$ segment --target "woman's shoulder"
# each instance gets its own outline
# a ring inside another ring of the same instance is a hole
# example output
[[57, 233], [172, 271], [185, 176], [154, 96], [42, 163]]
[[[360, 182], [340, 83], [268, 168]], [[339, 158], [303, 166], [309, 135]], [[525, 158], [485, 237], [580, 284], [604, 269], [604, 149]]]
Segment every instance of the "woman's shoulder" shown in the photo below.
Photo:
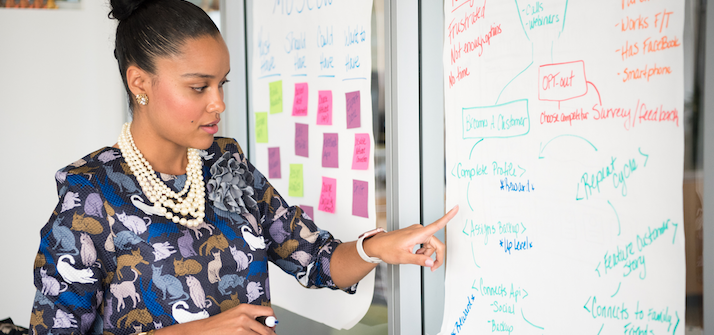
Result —
[[207, 150], [209, 154], [214, 153], [218, 153], [218, 157], [226, 152], [237, 153], [243, 156], [244, 154], [241, 147], [235, 139], [226, 137], [215, 137], [213, 145]]
[[103, 147], [81, 158], [59, 170], [55, 175], [58, 184], [62, 184], [67, 183], [71, 185], [78, 183], [86, 184], [88, 181], [91, 185], [100, 176], [107, 174], [124, 173], [120, 158], [122, 153], [119, 149], [111, 147]]

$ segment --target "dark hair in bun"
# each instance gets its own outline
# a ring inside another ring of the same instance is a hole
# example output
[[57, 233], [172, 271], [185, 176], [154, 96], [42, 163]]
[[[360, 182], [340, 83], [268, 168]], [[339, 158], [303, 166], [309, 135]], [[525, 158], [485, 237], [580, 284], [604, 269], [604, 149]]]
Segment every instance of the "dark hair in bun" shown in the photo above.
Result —
[[124, 85], [129, 97], [130, 105], [133, 110], [134, 102], [127, 82], [126, 71], [129, 66], [134, 65], [151, 74], [155, 74], [155, 59], [159, 57], [179, 54], [181, 48], [187, 39], [193, 39], [205, 36], [219, 36], [219, 30], [209, 16], [200, 8], [190, 2], [182, 0], [111, 0], [112, 11], [109, 16], [120, 21], [117, 27], [114, 54], [117, 61]]

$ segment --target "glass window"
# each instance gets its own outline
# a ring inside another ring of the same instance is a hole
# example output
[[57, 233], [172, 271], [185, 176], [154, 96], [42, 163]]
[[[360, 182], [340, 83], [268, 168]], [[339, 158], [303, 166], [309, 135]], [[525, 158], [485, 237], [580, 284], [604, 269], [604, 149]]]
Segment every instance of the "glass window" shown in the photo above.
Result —
[[701, 0], [686, 0], [685, 4], [684, 51], [684, 91], [685, 95], [684, 108], [684, 163], [683, 200], [685, 235], [686, 273], [686, 313], [685, 322], [687, 334], [703, 334], [703, 263], [702, 259], [703, 213], [702, 205], [703, 189], [703, 152], [702, 91], [704, 80], [704, 66], [705, 26], [706, 8]]

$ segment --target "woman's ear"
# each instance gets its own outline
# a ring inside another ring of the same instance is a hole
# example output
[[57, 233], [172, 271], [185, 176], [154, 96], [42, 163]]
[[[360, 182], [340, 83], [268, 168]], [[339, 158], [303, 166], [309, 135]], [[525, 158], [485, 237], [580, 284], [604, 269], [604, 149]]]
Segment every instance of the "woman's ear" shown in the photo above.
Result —
[[147, 89], [150, 84], [150, 78], [149, 74], [145, 71], [134, 65], [127, 67], [127, 83], [130, 90], [134, 96], [141, 93], [147, 93]]

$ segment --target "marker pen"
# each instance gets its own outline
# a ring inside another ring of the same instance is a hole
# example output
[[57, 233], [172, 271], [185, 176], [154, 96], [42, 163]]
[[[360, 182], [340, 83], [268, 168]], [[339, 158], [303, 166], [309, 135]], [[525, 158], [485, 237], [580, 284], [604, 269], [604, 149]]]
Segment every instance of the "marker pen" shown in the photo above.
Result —
[[259, 323], [263, 324], [268, 327], [273, 328], [278, 324], [278, 320], [275, 317], [271, 316], [260, 316], [256, 318], [256, 321], [261, 322]]

